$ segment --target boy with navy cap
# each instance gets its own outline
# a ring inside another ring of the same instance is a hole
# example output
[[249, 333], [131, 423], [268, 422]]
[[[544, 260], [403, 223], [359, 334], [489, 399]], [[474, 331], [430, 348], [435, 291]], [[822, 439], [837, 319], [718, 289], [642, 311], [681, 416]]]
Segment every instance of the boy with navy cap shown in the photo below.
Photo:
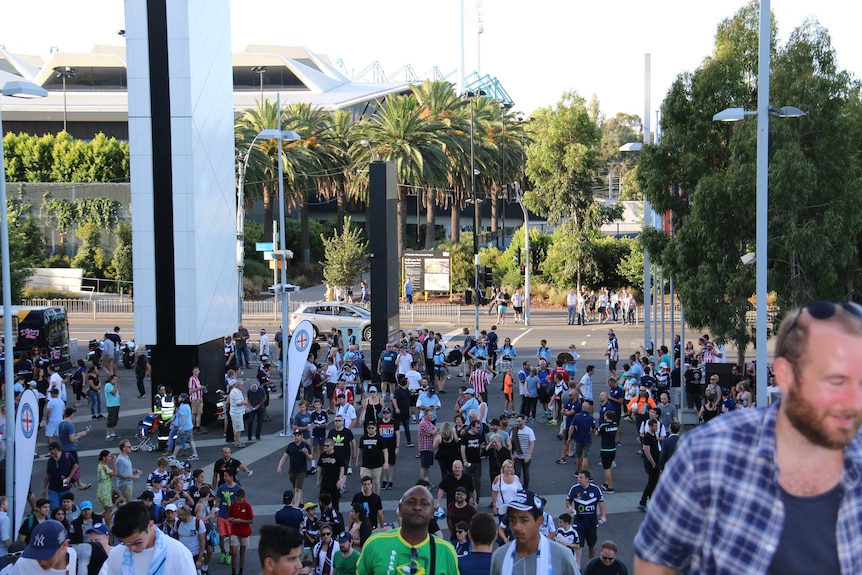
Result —
[[77, 558], [75, 549], [69, 546], [66, 531], [62, 524], [58, 521], [49, 519], [40, 523], [33, 529], [29, 543], [24, 550], [21, 558], [14, 564], [13, 573], [23, 575], [50, 573], [75, 573]]

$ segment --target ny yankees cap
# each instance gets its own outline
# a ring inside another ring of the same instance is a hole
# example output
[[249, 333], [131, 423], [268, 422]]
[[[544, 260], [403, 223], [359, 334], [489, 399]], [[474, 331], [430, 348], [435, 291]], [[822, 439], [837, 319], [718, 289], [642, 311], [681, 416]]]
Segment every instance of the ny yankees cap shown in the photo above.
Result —
[[30, 542], [25, 549], [22, 556], [29, 559], [42, 560], [50, 559], [60, 548], [67, 539], [67, 532], [61, 523], [55, 520], [45, 520], [34, 527], [31, 536]]

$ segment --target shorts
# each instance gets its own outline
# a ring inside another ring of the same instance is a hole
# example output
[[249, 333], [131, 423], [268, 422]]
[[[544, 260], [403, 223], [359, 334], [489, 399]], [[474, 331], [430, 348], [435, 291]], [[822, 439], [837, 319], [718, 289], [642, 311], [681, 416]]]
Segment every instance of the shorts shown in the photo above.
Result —
[[247, 548], [248, 546], [250, 537], [243, 537], [241, 538], [235, 535], [230, 535], [229, 540], [229, 547], [238, 547]]
[[396, 383], [397, 378], [395, 372], [381, 372], [380, 377], [381, 375], [381, 383]]
[[581, 541], [581, 547], [583, 548], [585, 544], [590, 548], [595, 548], [597, 541], [597, 527], [586, 527], [578, 524], [577, 528]]
[[203, 399], [195, 399], [190, 401], [191, 410], [193, 415], [198, 415], [202, 414], [203, 410]]
[[497, 310], [499, 314], [503, 314], [507, 313], [507, 306], [503, 305], [502, 306], [498, 306]]
[[48, 439], [52, 437], [57, 436], [58, 432], [59, 422], [55, 423], [50, 423], [46, 424], [45, 429], [45, 434]]
[[670, 403], [676, 406], [681, 406], [681, 387], [671, 387], [669, 394]]
[[232, 530], [232, 526], [227, 518], [217, 517], [217, 526], [219, 535], [223, 539], [231, 536]]
[[371, 468], [364, 467], [360, 467], [359, 477], [372, 476], [373, 484], [379, 488], [382, 475], [383, 467], [379, 467]]
[[289, 473], [288, 476], [290, 482], [294, 489], [302, 489], [307, 473], [305, 471], [301, 473]]
[[610, 451], [602, 450], [600, 455], [601, 459], [602, 468], [606, 470], [611, 468], [616, 454], [616, 450]]
[[117, 426], [119, 414], [120, 406], [113, 406], [111, 407], [107, 407], [107, 419], [106, 426], [109, 428], [114, 428]]
[[193, 440], [193, 434], [191, 430], [187, 431], [178, 431], [177, 436], [175, 442], [176, 445], [183, 445], [190, 444]]
[[395, 448], [387, 448], [388, 456], [388, 460], [390, 468], [391, 469], [393, 469], [397, 459], [397, 455], [395, 453]]
[[412, 407], [416, 407], [418, 399], [419, 394], [412, 394], [411, 392], [410, 399], [410, 406]]
[[513, 308], [515, 313], [518, 314], [522, 314], [523, 310], [523, 307], [521, 306], [514, 306]]
[[434, 459], [434, 451], [420, 451], [420, 466], [424, 469], [429, 469], [433, 465]]
[[579, 458], [583, 457], [584, 459], [589, 457], [591, 445], [589, 444], [582, 444], [575, 442], [575, 456]]
[[609, 359], [608, 362], [608, 366], [610, 370], [616, 370], [618, 360], [613, 359]]
[[312, 430], [312, 442], [314, 446], [321, 446], [325, 444], [326, 434], [326, 428], [316, 428]]
[[238, 433], [242, 433], [244, 430], [244, 419], [242, 415], [237, 415], [231, 414], [232, 428], [235, 434]]

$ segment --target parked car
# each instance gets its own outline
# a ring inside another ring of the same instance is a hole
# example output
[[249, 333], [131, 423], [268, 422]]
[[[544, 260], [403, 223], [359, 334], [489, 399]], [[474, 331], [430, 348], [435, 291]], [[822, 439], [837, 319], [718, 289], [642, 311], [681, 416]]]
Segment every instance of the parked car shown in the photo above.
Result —
[[298, 307], [296, 311], [290, 314], [288, 328], [291, 333], [301, 321], [307, 320], [313, 325], [315, 338], [325, 335], [334, 327], [340, 330], [350, 327], [359, 329], [362, 341], [371, 341], [371, 321], [370, 312], [366, 309], [352, 304], [327, 301], [305, 303]]

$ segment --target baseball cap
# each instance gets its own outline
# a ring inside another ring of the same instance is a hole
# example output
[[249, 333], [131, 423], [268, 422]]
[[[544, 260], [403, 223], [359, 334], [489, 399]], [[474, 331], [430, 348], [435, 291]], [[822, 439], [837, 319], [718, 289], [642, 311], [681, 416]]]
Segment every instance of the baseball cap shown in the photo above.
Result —
[[103, 523], [96, 523], [90, 528], [86, 530], [87, 534], [94, 532], [98, 534], [108, 536], [110, 533], [108, 527]]
[[296, 428], [293, 430], [293, 434], [295, 435], [300, 434], [298, 435], [302, 435], [303, 432], [300, 429]]
[[42, 560], [50, 559], [60, 548], [67, 539], [67, 532], [61, 523], [55, 520], [45, 520], [34, 527], [31, 535], [30, 542], [23, 552], [22, 557], [29, 559]]
[[140, 495], [138, 499], [141, 500], [154, 500], [154, 495], [152, 491], [146, 490], [148, 491], [145, 491]]
[[288, 489], [283, 492], [283, 504], [288, 504], [292, 503], [294, 496], [294, 491]]
[[514, 509], [522, 511], [541, 511], [543, 507], [541, 500], [534, 492], [527, 490], [521, 489], [512, 497], [508, 503], [508, 507]]
[[339, 542], [352, 542], [353, 538], [351, 533], [345, 531], [341, 533], [340, 533], [337, 538]]
[[667, 363], [665, 362], [661, 362], [659, 368], [662, 369], [668, 369], [669, 367]]
[[50, 390], [50, 394], [53, 395], [59, 395], [59, 391], [61, 391], [57, 388], [54, 388]]
[[455, 491], [458, 492], [462, 492], [466, 494], [467, 492], [467, 488], [463, 486], [458, 486]]
[[369, 388], [369, 392], [374, 392], [378, 391], [377, 387], [375, 386], [370, 386]]
[[79, 508], [82, 510], [88, 509], [92, 510], [93, 506], [91, 502], [89, 501], [84, 501], [80, 504]]
[[308, 502], [303, 506], [303, 510], [307, 510], [318, 507], [318, 505], [312, 502]]
[[472, 388], [467, 388], [465, 391], [466, 395], [467, 394], [475, 395], [475, 390]]
[[189, 399], [189, 395], [186, 393], [181, 393], [180, 395], [180, 399], [184, 401], [188, 401]]
[[171, 503], [165, 506], [165, 511], [171, 511], [176, 512], [177, 510], [177, 506], [173, 503]]
[[64, 417], [68, 417], [73, 414], [76, 413], [77, 410], [75, 408], [69, 407], [70, 408], [66, 408], [64, 412]]
[[381, 413], [391, 413], [391, 408], [387, 406], [382, 409]]
[[261, 328], [260, 331], [260, 333], [265, 334], [266, 332], [267, 331], [263, 328]]

